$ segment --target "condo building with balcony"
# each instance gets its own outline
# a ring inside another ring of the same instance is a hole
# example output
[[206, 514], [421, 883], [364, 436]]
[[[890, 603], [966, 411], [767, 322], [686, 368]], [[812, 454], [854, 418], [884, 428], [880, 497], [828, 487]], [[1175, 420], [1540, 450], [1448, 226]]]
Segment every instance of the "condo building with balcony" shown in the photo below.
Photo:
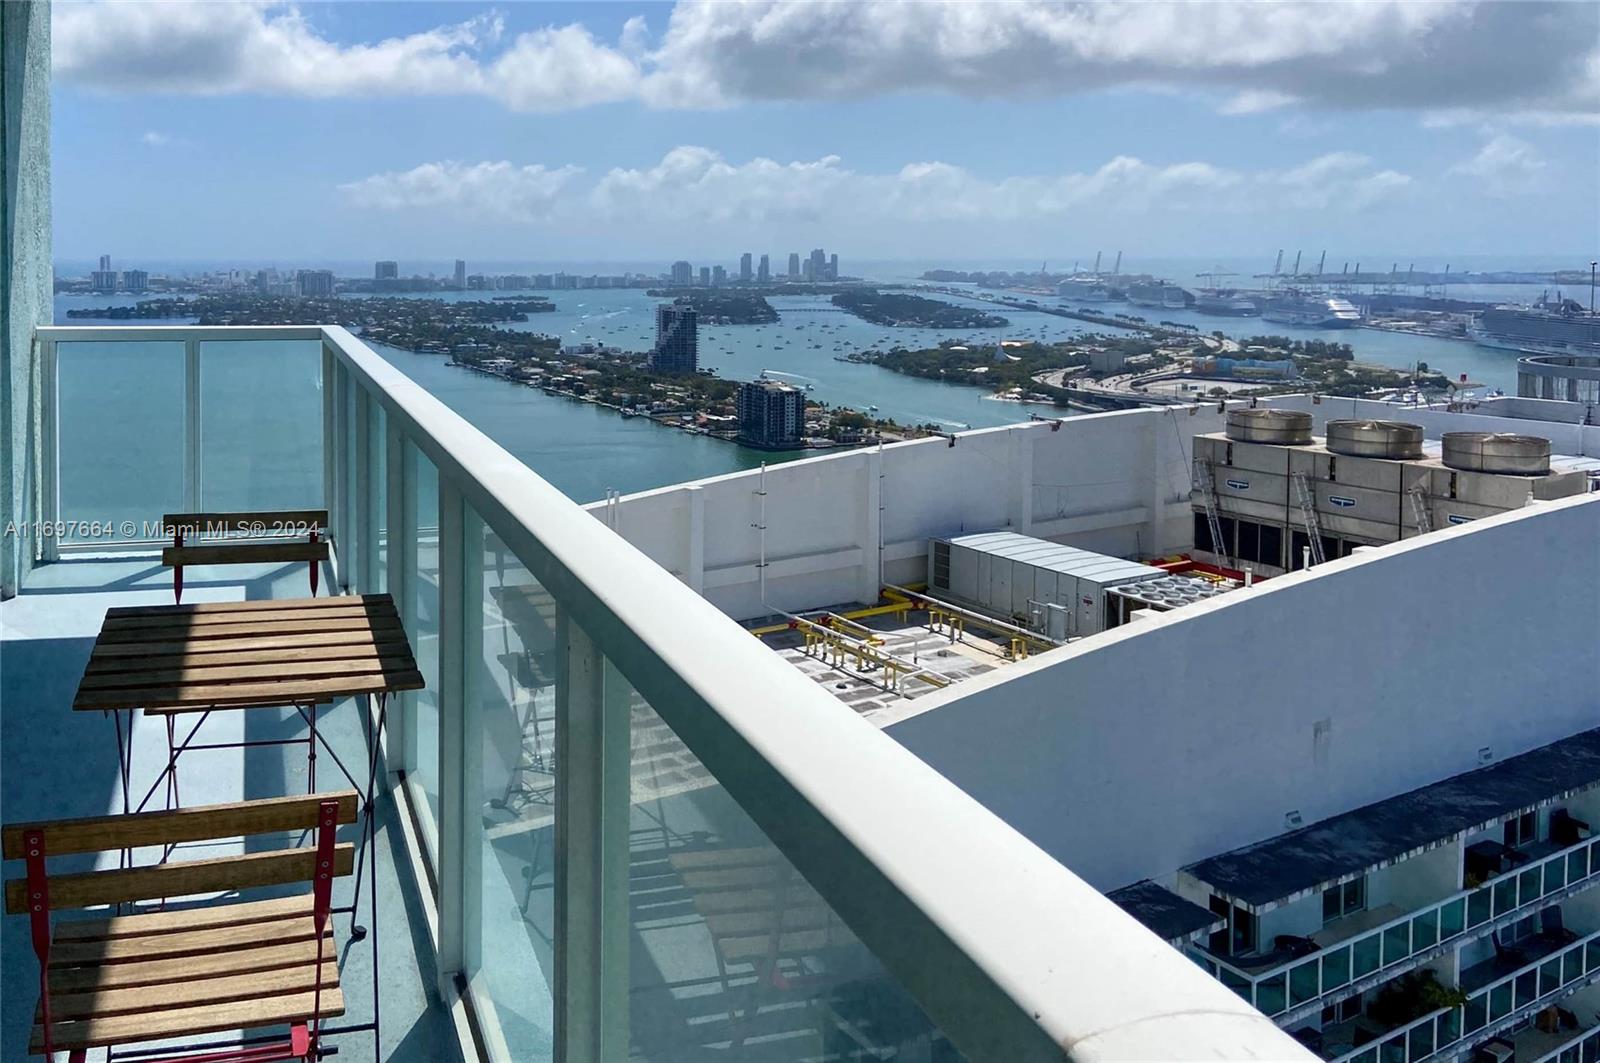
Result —
[[[1299, 567], [1267, 564], [1205, 549], [1197, 534], [1197, 458], [1212, 462], [1247, 400], [1064, 417], [828, 454], [579, 505], [520, 460], [518, 427], [491, 438], [342, 326], [58, 326], [50, 320], [48, 4], [0, 4], [6, 45], [4, 302], [0, 371], [5, 374], [0, 574], [0, 774], [6, 821], [106, 814], [131, 787], [158, 787], [174, 742], [160, 718], [130, 716], [126, 761], [105, 718], [69, 708], [107, 610], [172, 602], [160, 517], [175, 512], [326, 508], [330, 549], [318, 595], [389, 595], [423, 683], [390, 704], [387, 730], [360, 697], [326, 706], [324, 739], [339, 758], [375, 757], [378, 963], [335, 921], [347, 1022], [381, 1021], [377, 1036], [333, 1038], [341, 1059], [695, 1063], [892, 1059], [920, 1063], [1151, 1059], [1587, 1062], [1600, 1050], [1600, 852], [1600, 493], [1600, 432], [1561, 403], [1522, 399], [1459, 410], [1408, 407], [1424, 456], [1394, 460], [1448, 489], [1447, 436], [1461, 431], [1547, 440], [1550, 471], [1518, 474], [1516, 501], [1421, 529], [1377, 536]], [[309, 779], [285, 743], [307, 740], [305, 717], [290, 707], [220, 715], [206, 738], [250, 742], [247, 753], [196, 747], [182, 761], [183, 806], [306, 792]], [[22, 1057], [39, 986], [25, 919], [0, 922], [0, 1057]], [[303, 598], [304, 564], [189, 567], [186, 603]], [[1383, 402], [1298, 395], [1262, 402], [1326, 441], [1332, 421], [1397, 419]], [[1292, 537], [1299, 509], [1285, 502], [1272, 515]], [[674, 361], [688, 330], [666, 321]]]

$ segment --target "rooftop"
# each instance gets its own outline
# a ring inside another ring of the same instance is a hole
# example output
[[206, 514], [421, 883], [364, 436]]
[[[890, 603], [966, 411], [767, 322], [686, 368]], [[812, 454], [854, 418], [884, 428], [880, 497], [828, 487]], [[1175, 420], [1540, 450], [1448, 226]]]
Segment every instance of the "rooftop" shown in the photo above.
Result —
[[1468, 772], [1185, 867], [1183, 871], [1246, 907], [1258, 910], [1404, 858], [1502, 818], [1539, 807], [1600, 784], [1600, 729], [1583, 732], [1487, 767]]
[[1108, 898], [1160, 937], [1170, 942], [1179, 942], [1199, 932], [1215, 930], [1226, 924], [1226, 919], [1150, 880], [1144, 880], [1108, 893]]

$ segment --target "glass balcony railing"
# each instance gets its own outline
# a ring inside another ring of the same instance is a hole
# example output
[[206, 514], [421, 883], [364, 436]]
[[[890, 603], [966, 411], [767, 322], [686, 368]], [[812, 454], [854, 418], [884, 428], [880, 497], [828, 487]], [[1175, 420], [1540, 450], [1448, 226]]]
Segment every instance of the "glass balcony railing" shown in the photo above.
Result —
[[[1600, 1027], [1589, 1027], [1570, 1034], [1564, 1042], [1539, 1054], [1528, 1057], [1528, 1063], [1600, 1063]], [[1517, 1055], [1521, 1059], [1523, 1051], [1519, 1044]]]
[[[39, 475], [44, 520], [63, 522], [102, 511], [135, 524], [175, 509], [326, 505], [339, 589], [393, 594], [428, 687], [391, 705], [385, 761], [423, 901], [441, 998], [468, 1017], [462, 1050], [472, 1059], [596, 1061], [879, 1059], [1064, 1060], [1087, 1044], [1100, 1057], [1306, 1058], [1297, 1044], [881, 731], [859, 717], [341, 328], [39, 328], [45, 404]], [[42, 553], [114, 544], [51, 538]]]
[[1447, 1049], [1487, 1039], [1508, 1026], [1528, 1017], [1532, 1012], [1600, 974], [1600, 930], [1561, 945], [1469, 992], [1464, 1006], [1442, 1009], [1381, 1035], [1366, 1044], [1333, 1058], [1329, 1063], [1419, 1063]]
[[1463, 939], [1501, 917], [1524, 913], [1540, 905], [1546, 898], [1575, 885], [1600, 879], [1600, 839], [1582, 841], [1495, 877], [1474, 888], [1460, 892], [1312, 954], [1259, 970], [1249, 970], [1245, 959], [1230, 962], [1194, 945], [1189, 954], [1224, 984], [1268, 1016], [1277, 1017], [1314, 1006], [1324, 996], [1459, 938]]

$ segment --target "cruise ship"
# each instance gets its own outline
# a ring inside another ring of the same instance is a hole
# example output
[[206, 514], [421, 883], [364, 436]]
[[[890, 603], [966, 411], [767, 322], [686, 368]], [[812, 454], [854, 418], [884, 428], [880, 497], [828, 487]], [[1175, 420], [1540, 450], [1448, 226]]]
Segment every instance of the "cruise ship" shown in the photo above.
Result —
[[1257, 316], [1260, 312], [1260, 306], [1254, 297], [1246, 293], [1233, 289], [1210, 288], [1197, 290], [1194, 308], [1197, 312], [1221, 316]]
[[1306, 328], [1325, 329], [1355, 328], [1360, 324], [1360, 311], [1346, 299], [1325, 295], [1304, 293], [1290, 290], [1267, 300], [1261, 315], [1265, 321]]
[[1109, 287], [1097, 279], [1087, 278], [1073, 278], [1062, 282], [1057, 287], [1057, 294], [1059, 298], [1091, 303], [1109, 302], [1114, 300], [1115, 294]]
[[1533, 306], [1499, 306], [1483, 311], [1468, 329], [1470, 337], [1481, 346], [1538, 354], [1600, 355], [1600, 315], [1587, 311], [1572, 299], [1555, 303], [1542, 302]]
[[1183, 289], [1179, 286], [1157, 281], [1153, 282], [1132, 284], [1126, 289], [1129, 302], [1135, 305], [1171, 309], [1184, 309], [1187, 305], [1187, 296]]

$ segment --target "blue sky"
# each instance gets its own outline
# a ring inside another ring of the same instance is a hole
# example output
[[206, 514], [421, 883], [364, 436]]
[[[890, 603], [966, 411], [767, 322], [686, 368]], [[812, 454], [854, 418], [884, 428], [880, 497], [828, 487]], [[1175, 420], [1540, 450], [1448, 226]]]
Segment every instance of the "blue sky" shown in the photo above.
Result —
[[1277, 5], [863, 4], [640, 5], [636, 4], [58, 4], [55, 9], [54, 181], [57, 258], [315, 260], [319, 259], [652, 260], [828, 246], [857, 259], [1091, 258], [1095, 248], [1126, 248], [1131, 256], [1269, 256], [1279, 247], [1330, 248], [1330, 262], [1367, 255], [1489, 254], [1594, 257], [1600, 240], [1600, 5], [1434, 3]]

